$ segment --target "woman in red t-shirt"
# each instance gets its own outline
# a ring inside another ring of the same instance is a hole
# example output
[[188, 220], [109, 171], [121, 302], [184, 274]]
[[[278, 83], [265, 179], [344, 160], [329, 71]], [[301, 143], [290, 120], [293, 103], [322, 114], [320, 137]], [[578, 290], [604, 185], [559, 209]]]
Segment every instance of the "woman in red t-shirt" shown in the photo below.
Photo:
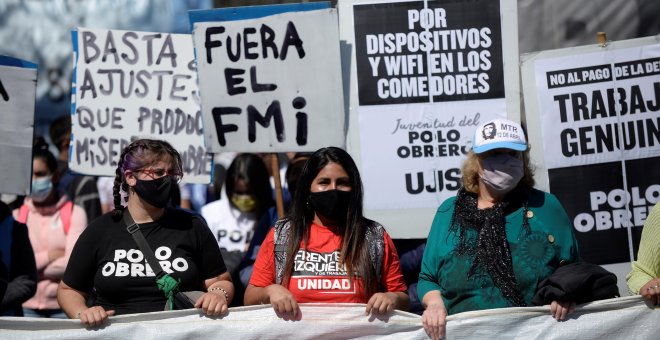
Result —
[[271, 303], [276, 312], [300, 316], [298, 303], [313, 302], [328, 302], [367, 303], [366, 313], [386, 313], [396, 309], [406, 310], [409, 302], [405, 284], [400, 268], [398, 256], [391, 239], [380, 224], [365, 218], [362, 214], [363, 189], [358, 169], [350, 155], [343, 150], [335, 147], [321, 148], [312, 154], [302, 170], [289, 214], [285, 219], [278, 221], [261, 245], [244, 299], [246, 305]]

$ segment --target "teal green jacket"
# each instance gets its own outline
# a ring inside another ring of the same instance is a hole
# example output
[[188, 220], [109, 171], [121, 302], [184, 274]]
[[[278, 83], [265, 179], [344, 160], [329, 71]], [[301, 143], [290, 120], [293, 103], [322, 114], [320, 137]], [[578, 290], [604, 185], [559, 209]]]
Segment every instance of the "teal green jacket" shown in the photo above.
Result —
[[[579, 256], [577, 243], [571, 222], [562, 206], [554, 195], [538, 190], [533, 190], [529, 192], [528, 205], [528, 215], [531, 232], [527, 235], [521, 232], [523, 224], [523, 208], [519, 207], [506, 215], [506, 235], [511, 252], [515, 276], [525, 301], [529, 306], [539, 283], [551, 274], [561, 265], [578, 261]], [[455, 205], [456, 197], [452, 197], [444, 202], [437, 210], [428, 238], [422, 262], [418, 285], [418, 295], [421, 301], [426, 293], [436, 290], [440, 292], [448, 313], [452, 314], [467, 311], [508, 307], [512, 306], [495, 285], [484, 268], [477, 268], [472, 277], [468, 278], [468, 272], [475, 256], [457, 255], [455, 251], [458, 243], [458, 232], [449, 232], [451, 220]]]

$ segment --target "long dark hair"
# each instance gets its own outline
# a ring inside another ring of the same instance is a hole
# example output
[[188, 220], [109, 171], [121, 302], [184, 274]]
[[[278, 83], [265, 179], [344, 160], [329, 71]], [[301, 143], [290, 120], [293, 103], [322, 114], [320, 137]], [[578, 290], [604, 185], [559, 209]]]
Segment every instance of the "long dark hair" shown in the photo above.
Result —
[[171, 146], [168, 142], [162, 140], [144, 139], [139, 139], [132, 142], [122, 150], [116, 171], [113, 189], [114, 206], [113, 215], [116, 218], [120, 218], [123, 210], [121, 203], [121, 199], [120, 188], [128, 193], [128, 185], [124, 177], [124, 172], [127, 170], [136, 171], [157, 163], [165, 158], [169, 156], [177, 172], [183, 173], [181, 156], [178, 151]]
[[314, 179], [323, 168], [331, 162], [341, 165], [349, 176], [351, 188], [344, 228], [340, 253], [342, 262], [353, 284], [358, 277], [362, 278], [366, 301], [378, 290], [379, 284], [377, 280], [375, 271], [369, 257], [368, 247], [365, 243], [366, 229], [370, 223], [363, 215], [363, 188], [361, 178], [355, 162], [347, 152], [337, 147], [327, 147], [318, 150], [312, 154], [305, 164], [300, 175], [288, 218], [291, 226], [289, 240], [287, 247], [287, 259], [282, 283], [286, 283], [292, 274], [295, 256], [299, 249], [301, 241], [305, 250], [309, 241], [310, 229], [314, 216], [314, 211], [308, 205], [308, 200], [312, 183]]
[[272, 190], [267, 169], [265, 164], [261, 158], [254, 154], [250, 153], [243, 153], [236, 156], [230, 165], [226, 173], [225, 188], [227, 198], [231, 201], [231, 197], [235, 191], [235, 185], [238, 180], [243, 180], [247, 184], [257, 203], [254, 212], [258, 219], [262, 217], [269, 208], [274, 205]]

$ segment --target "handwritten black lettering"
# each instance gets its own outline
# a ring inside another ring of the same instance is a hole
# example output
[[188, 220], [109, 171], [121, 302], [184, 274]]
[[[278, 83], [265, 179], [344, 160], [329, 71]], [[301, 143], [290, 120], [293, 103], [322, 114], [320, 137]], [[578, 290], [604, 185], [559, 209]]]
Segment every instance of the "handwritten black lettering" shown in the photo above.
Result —
[[225, 28], [222, 26], [218, 26], [216, 27], [211, 27], [206, 29], [205, 36], [205, 44], [207, 63], [211, 64], [213, 63], [212, 58], [212, 49], [223, 46], [221, 40], [211, 40], [212, 36], [221, 34], [225, 32]]
[[[259, 59], [258, 48], [261, 44], [261, 58], [265, 59], [269, 57], [268, 49], [272, 52], [273, 58], [283, 60], [287, 59], [289, 48], [295, 47], [299, 58], [303, 59], [306, 54], [303, 43], [293, 22], [289, 21], [287, 25], [281, 45], [279, 49], [275, 42], [277, 36], [275, 31], [269, 26], [262, 24], [259, 29], [259, 41], [251, 39], [257, 32], [256, 28], [252, 27], [245, 27], [242, 31], [236, 32], [233, 36], [229, 34], [225, 35], [227, 29], [223, 26], [216, 26], [207, 28], [205, 32], [205, 41], [204, 46], [206, 50], [206, 59], [209, 64], [213, 63], [212, 51], [216, 48], [224, 47], [226, 55], [231, 62], [236, 62], [241, 60], [242, 56], [250, 60]], [[212, 39], [216, 36], [220, 36], [220, 39]]]
[[262, 45], [262, 55], [264, 59], [268, 58], [268, 48], [270, 48], [273, 54], [273, 58], [278, 58], [278, 50], [276, 44], [274, 43], [275, 33], [270, 27], [265, 24], [261, 26], [260, 30]]
[[256, 142], [256, 123], [257, 123], [266, 128], [270, 126], [270, 121], [274, 120], [275, 129], [276, 133], [276, 137], [279, 142], [283, 142], [285, 138], [284, 123], [280, 103], [278, 100], [274, 100], [268, 107], [264, 116], [263, 117], [253, 105], [248, 105], [247, 109], [248, 117], [248, 141], [252, 143]]
[[[297, 126], [296, 133], [296, 141], [298, 145], [306, 145], [307, 143], [308, 119], [308, 115], [304, 112], [297, 112], [296, 115]], [[306, 106], [306, 102], [305, 98], [301, 97], [296, 97], [292, 102], [293, 107], [298, 110], [302, 109]]]
[[138, 39], [138, 35], [134, 32], [128, 32], [122, 36], [122, 41], [129, 49], [132, 53], [132, 57], [129, 58], [128, 54], [124, 53], [121, 54], [122, 60], [130, 65], [136, 64], [138, 60], [138, 51], [133, 42], [128, 39]]
[[222, 115], [232, 115], [241, 114], [241, 109], [237, 107], [216, 107], [212, 109], [212, 114], [214, 121], [219, 144], [222, 146], [226, 145], [225, 133], [234, 132], [238, 130], [238, 126], [234, 124], [223, 124], [222, 119]]
[[[171, 34], [155, 34], [143, 35], [139, 40], [136, 32], [126, 32], [122, 34], [120, 40], [115, 39], [116, 32], [109, 30], [104, 38], [99, 39], [93, 32], [86, 31], [82, 32], [82, 48], [84, 63], [89, 64], [95, 62], [100, 59], [100, 63], [111, 63], [115, 65], [119, 65], [123, 62], [132, 65], [136, 65], [140, 58], [140, 51], [146, 52], [146, 62], [148, 66], [157, 65], [161, 65], [164, 60], [169, 60], [169, 66], [173, 68], [177, 68], [177, 55]], [[154, 58], [154, 51], [159, 52]]]
[[252, 35], [256, 33], [256, 29], [251, 27], [249, 27], [244, 29], [243, 35], [245, 50], [245, 58], [253, 60], [258, 58], [258, 53], [252, 52], [250, 51], [254, 48], [257, 48], [259, 43], [252, 41], [249, 40], [250, 35]]
[[291, 46], [295, 46], [298, 53], [299, 58], [302, 59], [304, 58], [306, 54], [303, 46], [303, 42], [300, 38], [294, 23], [290, 21], [287, 24], [287, 28], [286, 33], [280, 54], [280, 59], [285, 60], [287, 56], [289, 47]]
[[106, 62], [109, 54], [113, 56], [115, 61], [114, 62], [115, 64], [119, 64], [119, 57], [116, 46], [115, 47], [114, 38], [111, 30], [107, 32], [106, 40], [104, 48], [103, 56], [101, 60], [102, 62]]
[[243, 83], [244, 79], [239, 76], [245, 73], [245, 70], [241, 69], [233, 68], [225, 68], [224, 72], [226, 85], [227, 87], [227, 92], [229, 95], [233, 95], [246, 93], [247, 89], [243, 86], [237, 86]]
[[256, 66], [252, 66], [250, 69], [250, 74], [251, 88], [254, 93], [268, 91], [273, 91], [277, 89], [277, 85], [275, 84], [259, 84], [257, 80], [257, 77]]
[[0, 94], [2, 97], [4, 101], [9, 101], [9, 95], [4, 86], [1, 80], [0, 81]]
[[126, 112], [125, 108], [117, 107], [107, 107], [104, 109], [97, 108], [95, 111], [86, 106], [78, 106], [76, 110], [79, 126], [84, 129], [89, 129], [95, 132], [97, 127], [109, 127], [112, 129], [123, 129], [123, 125], [121, 124], [122, 118], [122, 113]]

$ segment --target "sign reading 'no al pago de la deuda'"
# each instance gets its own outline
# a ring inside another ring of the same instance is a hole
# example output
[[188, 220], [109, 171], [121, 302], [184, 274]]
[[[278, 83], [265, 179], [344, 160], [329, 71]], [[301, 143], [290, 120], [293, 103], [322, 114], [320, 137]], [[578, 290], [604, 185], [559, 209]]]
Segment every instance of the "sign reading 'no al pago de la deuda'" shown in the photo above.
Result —
[[523, 77], [527, 120], [533, 145], [532, 152], [543, 153], [542, 157], [533, 157], [541, 162], [537, 173], [547, 169], [550, 191], [560, 199], [573, 223], [583, 260], [600, 264], [632, 261], [637, 252], [643, 224], [649, 211], [660, 199], [660, 100], [660, 46], [655, 38], [642, 38], [611, 43], [604, 47], [596, 45], [542, 52], [525, 57], [523, 63]]

